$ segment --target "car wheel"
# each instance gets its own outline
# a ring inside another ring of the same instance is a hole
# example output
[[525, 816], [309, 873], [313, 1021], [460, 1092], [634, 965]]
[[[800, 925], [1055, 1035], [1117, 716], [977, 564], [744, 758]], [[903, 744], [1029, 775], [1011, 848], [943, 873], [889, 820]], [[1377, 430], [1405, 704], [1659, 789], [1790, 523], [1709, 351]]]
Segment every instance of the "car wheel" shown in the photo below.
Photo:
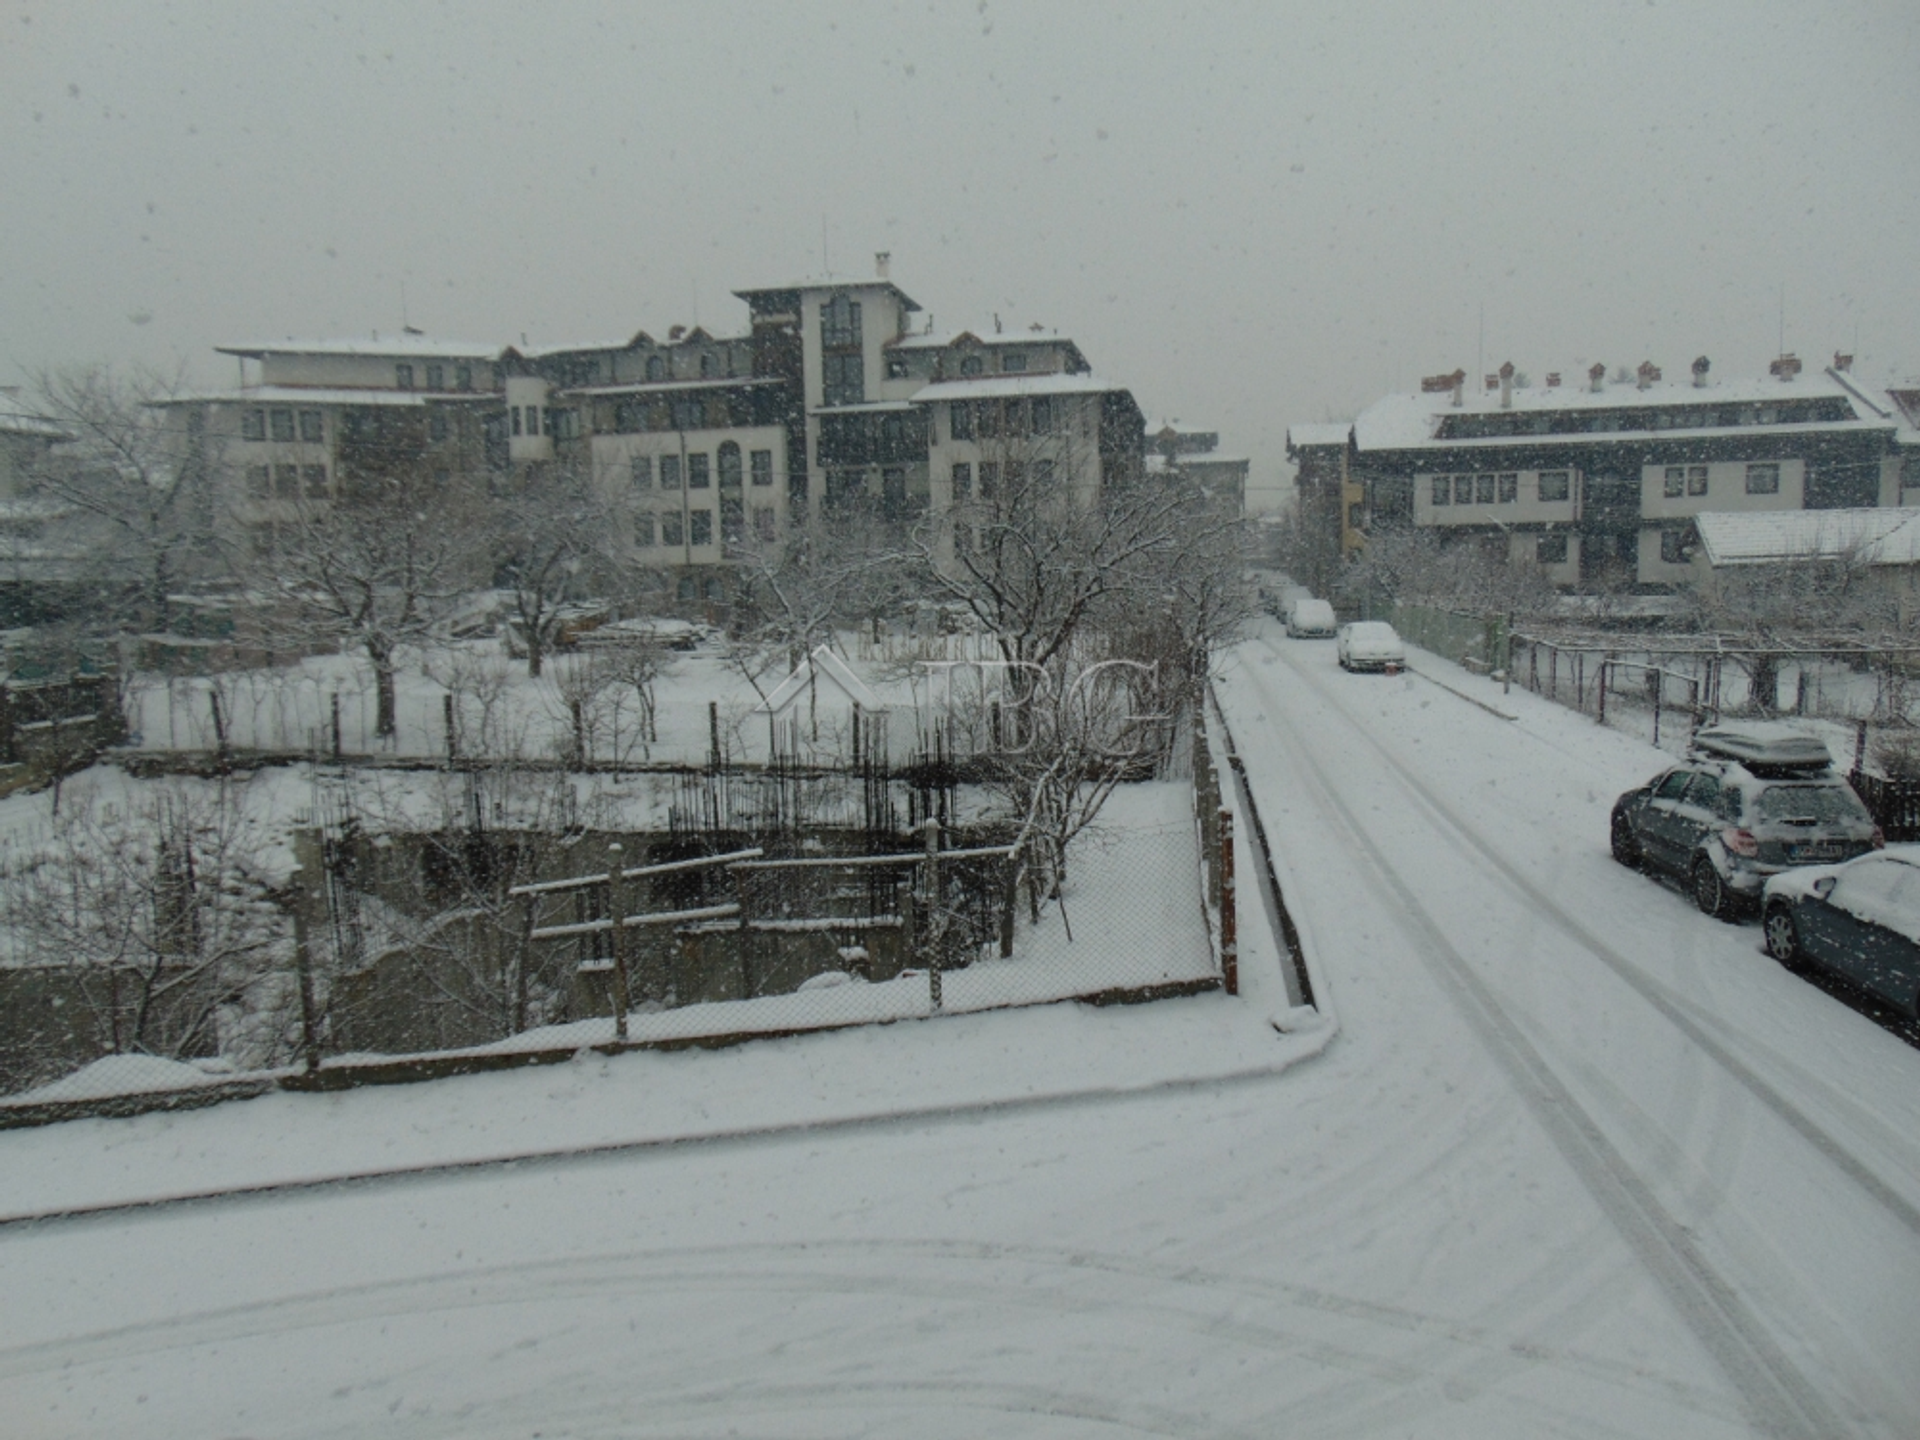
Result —
[[1777, 901], [1768, 907], [1763, 924], [1764, 941], [1769, 955], [1785, 967], [1795, 968], [1799, 953], [1797, 929], [1789, 904]]
[[1721, 919], [1728, 919], [1731, 908], [1731, 896], [1719, 874], [1710, 861], [1703, 857], [1695, 860], [1691, 873], [1692, 889], [1698, 907], [1704, 914]]
[[1612, 853], [1617, 862], [1630, 868], [1640, 868], [1644, 858], [1630, 823], [1624, 815], [1615, 815], [1611, 823], [1611, 843]]

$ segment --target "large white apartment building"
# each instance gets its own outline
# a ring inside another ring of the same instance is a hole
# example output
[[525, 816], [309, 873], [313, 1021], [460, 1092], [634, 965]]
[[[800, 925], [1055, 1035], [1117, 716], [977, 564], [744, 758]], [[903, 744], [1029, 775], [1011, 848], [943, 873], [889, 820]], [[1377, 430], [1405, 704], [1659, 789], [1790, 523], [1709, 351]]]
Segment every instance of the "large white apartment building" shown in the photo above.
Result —
[[990, 493], [1001, 467], [1031, 465], [1073, 497], [1089, 498], [1120, 477], [1142, 474], [1145, 422], [1128, 389], [1096, 377], [1075, 343], [1048, 331], [935, 333], [917, 321], [921, 307], [888, 278], [883, 256], [872, 279], [821, 279], [734, 292], [748, 307], [746, 333], [719, 337], [697, 327], [606, 343], [532, 347], [453, 344], [409, 332], [390, 339], [222, 346], [242, 367], [236, 388], [173, 401], [200, 451], [224, 513], [263, 537], [307, 508], [351, 501], [357, 484], [374, 477], [428, 486], [459, 473], [534, 490], [559, 466], [584, 473], [631, 518], [627, 542], [635, 563], [656, 570], [680, 602], [727, 600], [729, 547], [774, 541], [794, 525], [820, 523], [845, 506], [904, 523]]

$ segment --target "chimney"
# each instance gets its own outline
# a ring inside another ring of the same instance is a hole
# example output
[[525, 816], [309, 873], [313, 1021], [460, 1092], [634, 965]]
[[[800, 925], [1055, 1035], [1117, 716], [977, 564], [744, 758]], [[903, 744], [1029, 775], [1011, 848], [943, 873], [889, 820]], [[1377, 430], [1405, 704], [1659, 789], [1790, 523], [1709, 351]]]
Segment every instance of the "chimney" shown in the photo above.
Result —
[[1511, 410], [1515, 368], [1510, 360], [1502, 364], [1498, 372], [1501, 397], [1501, 408]]
[[1562, 377], [1560, 372], [1548, 372], [1545, 378], [1545, 383], [1548, 388], [1560, 388], [1562, 381]]
[[1802, 364], [1795, 355], [1790, 353], [1782, 355], [1770, 364], [1770, 373], [1784, 382], [1791, 382], [1802, 369]]
[[1844, 373], [1850, 373], [1854, 358], [1852, 354], [1841, 353], [1836, 351], [1834, 355], [1833, 370]]
[[1593, 393], [1603, 392], [1606, 372], [1605, 363], [1597, 362], [1589, 369], [1590, 388]]
[[882, 280], [888, 280], [890, 269], [890, 251], [885, 251], [875, 252], [875, 269], [877, 277]]
[[1421, 387], [1423, 393], [1446, 393], [1456, 388], [1457, 372], [1439, 374], [1423, 377]]
[[1499, 377], [1497, 373], [1489, 372], [1484, 377], [1484, 389], [1489, 392], [1495, 390], [1499, 385]]
[[1703, 355], [1696, 358], [1692, 365], [1693, 384], [1695, 388], [1705, 388], [1710, 365], [1709, 358]]
[[1643, 392], [1661, 379], [1661, 369], [1648, 361], [1642, 361], [1636, 372], [1637, 388]]

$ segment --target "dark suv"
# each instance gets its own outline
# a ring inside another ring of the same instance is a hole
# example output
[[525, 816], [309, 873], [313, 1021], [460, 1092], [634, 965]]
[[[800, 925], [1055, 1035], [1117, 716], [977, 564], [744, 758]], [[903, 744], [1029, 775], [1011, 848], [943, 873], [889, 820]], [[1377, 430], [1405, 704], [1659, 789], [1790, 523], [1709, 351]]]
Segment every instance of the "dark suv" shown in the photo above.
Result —
[[1612, 853], [1622, 864], [1657, 866], [1687, 880], [1701, 911], [1723, 917], [1757, 899], [1767, 878], [1793, 866], [1836, 863], [1881, 846], [1884, 838], [1854, 791], [1832, 768], [1830, 757], [1820, 741], [1778, 723], [1715, 726], [1699, 731], [1690, 758], [1619, 798], [1611, 814]]

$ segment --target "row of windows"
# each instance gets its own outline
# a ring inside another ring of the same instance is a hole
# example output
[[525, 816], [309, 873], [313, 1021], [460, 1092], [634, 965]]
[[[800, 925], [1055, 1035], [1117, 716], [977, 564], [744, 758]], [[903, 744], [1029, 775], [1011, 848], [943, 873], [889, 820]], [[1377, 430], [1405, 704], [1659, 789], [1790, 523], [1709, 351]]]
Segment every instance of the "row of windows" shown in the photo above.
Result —
[[324, 443], [323, 411], [305, 410], [252, 408], [244, 411], [242, 417], [242, 439], [252, 441], [271, 440], [289, 444], [297, 439], [305, 443]]
[[995, 439], [1003, 434], [1014, 437], [1049, 434], [1055, 429], [1055, 413], [1049, 397], [1035, 397], [1029, 400], [990, 400], [975, 402], [955, 401], [949, 405], [950, 438], [954, 440]]
[[[711, 545], [713, 541], [715, 515], [713, 510], [702, 508], [686, 511], [639, 512], [634, 517], [635, 545], [642, 548]], [[720, 516], [722, 539], [728, 543], [736, 543], [744, 538], [745, 512], [738, 502], [723, 504]], [[761, 541], [771, 543], [776, 537], [777, 517], [773, 507], [761, 506], [752, 511], [754, 532]]]
[[1437, 436], [1444, 439], [1490, 438], [1531, 434], [1573, 434], [1731, 427], [1753, 425], [1840, 423], [1855, 418], [1847, 401], [1834, 397], [1810, 400], [1699, 407], [1633, 407], [1553, 412], [1527, 411], [1448, 415], [1442, 421]]
[[[445, 365], [432, 362], [424, 367], [426, 389], [432, 391], [442, 391], [448, 388], [446, 382], [447, 374]], [[403, 390], [415, 389], [415, 368], [412, 364], [401, 362], [395, 366], [396, 388]], [[453, 370], [454, 389], [467, 392], [473, 388], [472, 366], [458, 363]]]
[[251, 466], [248, 470], [248, 491], [251, 498], [293, 500], [303, 497], [314, 499], [325, 499], [328, 494], [328, 468], [322, 464], [306, 465], [280, 464]]
[[[1484, 505], [1517, 503], [1518, 494], [1518, 472], [1478, 474], [1438, 475], [1431, 477], [1431, 503], [1435, 506], [1479, 504]], [[1538, 499], [1543, 503], [1564, 502], [1570, 495], [1570, 471], [1539, 471], [1538, 480]]]
[[[1663, 498], [1678, 498], [1683, 496], [1705, 496], [1709, 494], [1709, 469], [1704, 465], [1664, 467]], [[1745, 493], [1753, 495], [1767, 495], [1780, 493], [1780, 464], [1773, 462], [1748, 464], [1745, 469]]]
[[[981, 462], [977, 468], [979, 486], [977, 495], [974, 486], [976, 466], [967, 462], [953, 464], [951, 474], [952, 500], [957, 505], [977, 498], [983, 501], [992, 500], [999, 489], [1002, 466], [997, 462]], [[1050, 458], [1033, 461], [1034, 479], [1041, 484], [1051, 483], [1055, 473], [1055, 464]], [[1018, 485], [1025, 477], [1024, 467], [1015, 461], [1006, 465], [1008, 483]]]
[[[668, 453], [658, 457], [658, 487], [664, 491], [679, 491], [684, 484], [687, 489], [709, 489], [713, 473], [712, 460], [717, 458], [719, 486], [722, 490], [739, 489], [742, 481], [741, 448], [729, 440], [720, 446], [715, 458], [701, 452], [688, 453], [684, 458], [678, 454]], [[655, 457], [645, 454], [631, 456], [631, 479], [634, 490], [650, 490], [654, 484]], [[773, 482], [772, 450], [755, 450], [750, 453], [751, 483], [755, 486], [771, 486]]]

